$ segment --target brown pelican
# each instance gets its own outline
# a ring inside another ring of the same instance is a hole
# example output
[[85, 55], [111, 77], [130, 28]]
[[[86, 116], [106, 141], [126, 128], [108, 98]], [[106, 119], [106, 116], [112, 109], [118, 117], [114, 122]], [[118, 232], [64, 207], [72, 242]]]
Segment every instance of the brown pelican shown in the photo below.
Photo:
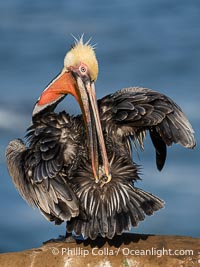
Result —
[[[49, 221], [53, 221], [57, 224], [67, 221], [67, 232], [93, 239], [100, 235], [111, 239], [115, 235], [119, 235], [137, 225], [139, 221], [143, 221], [146, 215], [150, 215], [164, 206], [164, 202], [152, 194], [135, 187], [135, 183], [139, 180], [139, 167], [132, 161], [132, 147], [138, 146], [143, 150], [143, 142], [146, 132], [150, 132], [150, 137], [155, 148], [157, 168], [161, 170], [165, 162], [166, 154], [166, 147], [176, 143], [188, 148], [194, 148], [195, 142], [192, 127], [179, 106], [168, 97], [153, 90], [138, 87], [124, 88], [97, 101], [94, 84], [98, 75], [98, 64], [93, 47], [88, 42], [84, 43], [82, 37], [67, 53], [64, 60], [64, 67], [61, 72], [47, 87], [42, 93], [33, 110], [32, 123], [27, 132], [27, 139], [26, 144], [20, 139], [16, 139], [10, 142], [6, 151], [8, 169], [14, 183], [21, 195], [31, 206], [37, 206], [41, 212]], [[55, 114], [54, 110], [57, 105], [67, 94], [73, 94], [81, 108], [82, 114], [75, 117], [63, 112]]]

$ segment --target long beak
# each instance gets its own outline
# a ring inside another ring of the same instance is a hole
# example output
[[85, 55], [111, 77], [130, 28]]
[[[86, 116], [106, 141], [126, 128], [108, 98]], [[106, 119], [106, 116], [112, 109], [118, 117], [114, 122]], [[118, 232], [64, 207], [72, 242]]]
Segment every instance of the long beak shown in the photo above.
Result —
[[[98, 108], [96, 97], [95, 88], [94, 83], [87, 80], [85, 82], [78, 76], [76, 77], [77, 81], [78, 87], [82, 102], [83, 114], [85, 114], [85, 121], [87, 126], [89, 138], [91, 158], [92, 164], [92, 168], [94, 175], [96, 181], [100, 180], [99, 179], [98, 173], [99, 169], [98, 148], [97, 139], [98, 137], [100, 151], [103, 163], [106, 180], [102, 182], [104, 183], [108, 183], [111, 179], [110, 168], [109, 166], [107, 154], [101, 125]], [[94, 118], [94, 122], [92, 121]]]
[[94, 83], [87, 79], [85, 81], [75, 73], [71, 74], [70, 72], [62, 71], [47, 87], [43, 92], [37, 102], [34, 108], [33, 113], [33, 117], [40, 114], [45, 111], [54, 109], [57, 104], [68, 94], [74, 95], [81, 108], [87, 132], [88, 136], [89, 146], [89, 152], [90, 150], [92, 168], [95, 179], [97, 183], [99, 180], [99, 164], [98, 143], [104, 168], [104, 172], [106, 177], [102, 184], [109, 182], [111, 179], [110, 169], [108, 161], [104, 139], [99, 115], [95, 91]]

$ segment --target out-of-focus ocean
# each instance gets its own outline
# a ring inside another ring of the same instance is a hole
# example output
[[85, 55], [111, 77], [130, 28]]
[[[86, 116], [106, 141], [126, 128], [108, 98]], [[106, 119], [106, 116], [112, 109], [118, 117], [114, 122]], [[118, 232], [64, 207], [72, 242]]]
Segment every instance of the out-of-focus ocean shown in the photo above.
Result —
[[[45, 220], [38, 210], [34, 210], [25, 203], [16, 190], [8, 174], [4, 156], [5, 149], [9, 141], [17, 137], [24, 137], [26, 129], [30, 124], [33, 105], [46, 85], [52, 80], [62, 68], [64, 55], [73, 42], [72, 34], [77, 36], [85, 32], [85, 41], [91, 37], [93, 43], [97, 43], [96, 51], [99, 62], [99, 76], [96, 86], [98, 98], [123, 87], [136, 86], [142, 86], [157, 90], [171, 97], [181, 106], [191, 122], [196, 133], [197, 145], [196, 150], [189, 150], [176, 145], [168, 149], [168, 158], [163, 171], [158, 173], [155, 164], [154, 152], [151, 144], [147, 138], [145, 151], [140, 154], [140, 160], [135, 153], [135, 161], [143, 166], [142, 173], [143, 180], [136, 185], [165, 199], [166, 204], [165, 209], [148, 218], [132, 231], [139, 233], [200, 236], [200, 211], [199, 207], [200, 199], [200, 154], [198, 145], [200, 141], [200, 18], [200, 0], [174, 0], [162, 1], [156, 0], [94, 1], [90, 0], [82, 1], [59, 1], [48, 0], [41, 1], [9, 0], [0, 2], [0, 89], [1, 93], [0, 102], [0, 252], [17, 251], [39, 246], [46, 240], [56, 237], [65, 233], [65, 225], [57, 226]], [[70, 113], [78, 114], [79, 108], [71, 97], [60, 105], [61, 109], [65, 109]]]

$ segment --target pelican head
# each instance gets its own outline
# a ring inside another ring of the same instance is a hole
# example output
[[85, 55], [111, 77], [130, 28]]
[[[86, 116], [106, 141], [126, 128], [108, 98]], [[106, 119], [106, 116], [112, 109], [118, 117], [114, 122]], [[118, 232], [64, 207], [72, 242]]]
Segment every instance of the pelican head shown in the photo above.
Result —
[[94, 49], [88, 42], [83, 43], [83, 35], [67, 53], [64, 59], [64, 66], [61, 72], [46, 88], [42, 93], [35, 106], [33, 112], [33, 118], [47, 111], [54, 109], [59, 102], [68, 94], [70, 94], [74, 96], [81, 108], [88, 138], [88, 145], [91, 157], [91, 161], [94, 177], [97, 182], [99, 181], [99, 152], [100, 152], [105, 172], [105, 177], [107, 177], [103, 183], [110, 181], [111, 177], [109, 165], [102, 131], [98, 108], [97, 103], [94, 83], [98, 76], [98, 64]]
[[[69, 70], [73, 67], [75, 67], [80, 68], [80, 72], [83, 64], [85, 66], [91, 79], [91, 81], [96, 81], [98, 76], [98, 64], [94, 50], [93, 46], [88, 43], [90, 42], [88, 42], [84, 44], [82, 36], [81, 39], [75, 43], [75, 44], [67, 53], [64, 59], [64, 68], [65, 70]], [[85, 71], [84, 67], [83, 68]]]

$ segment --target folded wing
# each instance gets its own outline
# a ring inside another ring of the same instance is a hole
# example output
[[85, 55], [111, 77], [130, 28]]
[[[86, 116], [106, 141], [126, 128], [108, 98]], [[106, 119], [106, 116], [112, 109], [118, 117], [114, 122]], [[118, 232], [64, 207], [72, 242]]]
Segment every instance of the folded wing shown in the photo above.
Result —
[[10, 142], [6, 151], [6, 158], [9, 172], [16, 187], [24, 199], [32, 206], [37, 206], [47, 219], [56, 223], [60, 223], [64, 220], [68, 220], [78, 215], [79, 213], [79, 207], [77, 199], [67, 182], [67, 175], [71, 165], [75, 158], [77, 150], [76, 143], [75, 141], [72, 146], [69, 139], [67, 139], [68, 133], [67, 134], [69, 121], [64, 113], [59, 115], [55, 114], [46, 116], [36, 120], [30, 128], [27, 135], [29, 140], [29, 144], [27, 148], [21, 139], [16, 139]]

